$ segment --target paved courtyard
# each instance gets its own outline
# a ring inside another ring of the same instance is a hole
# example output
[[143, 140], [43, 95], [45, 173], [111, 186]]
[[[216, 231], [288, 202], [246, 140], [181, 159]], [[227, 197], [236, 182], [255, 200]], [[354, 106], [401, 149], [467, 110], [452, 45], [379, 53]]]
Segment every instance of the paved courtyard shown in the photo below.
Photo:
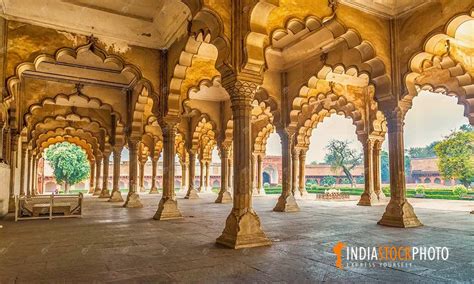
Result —
[[[226, 218], [231, 208], [231, 204], [214, 204], [215, 195], [208, 194], [197, 200], [185, 200], [179, 197], [179, 205], [185, 218], [181, 220], [167, 221], [156, 221], [151, 219], [157, 207], [159, 196], [141, 195], [146, 208], [140, 209], [124, 209], [118, 204], [112, 204], [96, 198], [86, 198], [83, 219], [66, 219], [13, 222], [11, 216], [1, 220], [0, 239], [0, 283], [22, 282], [26, 283], [39, 282], [57, 283], [72, 282], [122, 282], [126, 283], [191, 282], [221, 283], [226, 282], [285, 282], [304, 283], [325, 281], [350, 283], [355, 282], [445, 282], [450, 281], [469, 282], [474, 280], [474, 216], [468, 213], [474, 206], [474, 202], [426, 201], [413, 201], [416, 213], [425, 226], [420, 228], [402, 229], [383, 227], [376, 224], [383, 213], [385, 206], [364, 207], [355, 206], [356, 201], [336, 202], [324, 202], [307, 199], [299, 201], [301, 213], [276, 213], [271, 210], [278, 196], [254, 197], [254, 205], [261, 219], [265, 232], [274, 241], [271, 247], [237, 250], [226, 249], [215, 245], [215, 238], [220, 235]], [[339, 240], [353, 246], [403, 245], [444, 246], [451, 248], [448, 261], [422, 262], [408, 268], [337, 268], [332, 248]], [[438, 204], [443, 210], [438, 209], [432, 204]]]

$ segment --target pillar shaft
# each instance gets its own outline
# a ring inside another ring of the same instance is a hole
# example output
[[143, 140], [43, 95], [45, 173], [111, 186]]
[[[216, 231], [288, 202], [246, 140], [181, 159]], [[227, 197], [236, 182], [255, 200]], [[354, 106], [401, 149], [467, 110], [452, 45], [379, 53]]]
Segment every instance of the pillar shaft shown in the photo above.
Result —
[[229, 157], [227, 161], [228, 163], [228, 187], [229, 189], [233, 189], [233, 157]]
[[234, 195], [233, 202], [233, 208], [226, 221], [225, 227], [221, 235], [217, 240], [217, 243], [236, 249], [240, 248], [262, 246], [271, 244], [271, 242], [262, 231], [259, 218], [252, 207], [251, 159], [251, 118], [252, 102], [257, 86], [254, 82], [242, 81], [237, 80], [228, 83], [227, 88], [231, 98], [233, 118], [233, 154], [234, 175], [233, 186]]
[[131, 208], [139, 208], [143, 207], [138, 192], [138, 172], [137, 174], [138, 167], [137, 162], [138, 164], [138, 146], [139, 140], [136, 138], [129, 138], [128, 142], [129, 148], [129, 191], [126, 202], [125, 201], [124, 207]]
[[11, 138], [9, 142], [9, 146], [8, 146], [11, 151], [9, 155], [10, 170], [10, 174], [9, 195], [10, 195], [9, 200], [9, 207], [8, 212], [10, 213], [15, 211], [15, 180], [17, 164], [17, 160], [18, 136], [11, 132], [10, 133], [12, 134], [10, 138]]
[[255, 177], [256, 173], [255, 166], [256, 168], [256, 157], [252, 152], [251, 157], [251, 185], [252, 191], [253, 193], [256, 189]]
[[264, 193], [263, 184], [263, 159], [262, 154], [259, 154], [257, 157], [257, 190], [259, 194], [260, 194]]
[[228, 167], [229, 151], [227, 146], [221, 146], [221, 179], [220, 190], [217, 198], [215, 202], [216, 203], [229, 203], [232, 201], [232, 197], [229, 191], [228, 182], [228, 175], [229, 169]]
[[123, 198], [120, 191], [120, 183], [119, 185], [120, 177], [121, 155], [122, 149], [121, 147], [119, 148], [114, 148], [113, 157], [113, 187], [112, 192], [108, 201], [111, 202], [123, 202]]
[[145, 166], [146, 162], [142, 161], [139, 161], [139, 185], [140, 191], [144, 191], [144, 176]]
[[89, 189], [89, 193], [93, 194], [94, 193], [95, 177], [95, 161], [91, 161], [90, 164], [90, 172]]
[[282, 193], [279, 198], [277, 203], [273, 210], [280, 212], [294, 212], [299, 211], [299, 208], [294, 197], [292, 190], [292, 185], [297, 179], [293, 180], [293, 172], [294, 172], [292, 155], [293, 149], [293, 145], [294, 133], [289, 131], [286, 129], [281, 129], [277, 132], [280, 135], [282, 148]]
[[205, 169], [204, 163], [201, 159], [200, 162], [200, 182], [199, 191], [202, 192], [204, 187], [204, 167]]
[[157, 220], [165, 220], [183, 218], [178, 208], [175, 196], [174, 182], [175, 176], [175, 148], [176, 128], [176, 124], [168, 124], [161, 128], [163, 129], [163, 194], [154, 217]]
[[187, 161], [183, 161], [181, 167], [181, 191], [186, 191], [187, 189], [187, 185], [188, 177], [187, 179], [188, 167], [188, 161], [186, 160]]
[[93, 195], [96, 196], [96, 195], [100, 195], [101, 191], [101, 179], [102, 161], [102, 156], [97, 156], [96, 159], [96, 164], [95, 168], [96, 172], [95, 179], [95, 186]]
[[195, 188], [194, 184], [195, 180], [196, 156], [194, 152], [188, 150], [189, 154], [189, 164], [188, 185], [188, 189], [185, 198], [188, 199], [194, 199], [199, 198], [199, 197]]
[[298, 177], [299, 163], [298, 165], [299, 159], [299, 152], [294, 149], [293, 149], [291, 153], [292, 153], [292, 175], [291, 179], [292, 183], [291, 191], [293, 196], [295, 196], [298, 189]]
[[26, 194], [25, 187], [25, 176], [27, 160], [26, 157], [26, 151], [27, 151], [26, 147], [23, 147], [22, 145], [21, 149], [20, 176], [20, 195], [23, 196]]
[[307, 194], [305, 176], [306, 176], [305, 172], [306, 164], [306, 151], [302, 150], [300, 151], [299, 160], [299, 191], [302, 196], [306, 195]]
[[381, 149], [382, 141], [377, 141], [374, 146], [373, 151], [373, 162], [374, 172], [373, 176], [374, 184], [374, 190], [377, 196], [379, 201], [383, 201], [386, 197], [381, 188]]
[[32, 192], [31, 188], [32, 184], [32, 166], [33, 158], [31, 152], [31, 150], [29, 150], [27, 156], [27, 166], [26, 187], [27, 195], [30, 196]]
[[37, 195], [37, 161], [38, 161], [36, 156], [33, 157], [32, 166], [32, 182], [31, 186], [32, 196]]
[[152, 156], [152, 175], [151, 188], [149, 193], [151, 194], [158, 193], [157, 185], [157, 173], [158, 157], [154, 156], [153, 158]]
[[205, 178], [206, 178], [205, 182], [206, 190], [210, 190], [211, 187], [210, 182], [210, 161], [206, 161], [205, 163], [206, 167], [206, 174]]
[[404, 167], [404, 151], [403, 122], [403, 117], [400, 110], [398, 108], [387, 115], [389, 146], [390, 174], [390, 186], [391, 196], [390, 201], [382, 218], [377, 224], [398, 227], [416, 227], [422, 225], [415, 214], [413, 208], [406, 198], [406, 191]]
[[102, 186], [102, 190], [108, 190], [109, 169], [110, 156], [111, 155], [108, 154], [104, 155], [103, 166], [103, 177]]
[[364, 170], [365, 188], [360, 200], [357, 205], [368, 206], [373, 205], [379, 201], [375, 193], [374, 188], [374, 167], [373, 160], [374, 162], [373, 155], [374, 141], [370, 138], [365, 141], [363, 146], [364, 150]]

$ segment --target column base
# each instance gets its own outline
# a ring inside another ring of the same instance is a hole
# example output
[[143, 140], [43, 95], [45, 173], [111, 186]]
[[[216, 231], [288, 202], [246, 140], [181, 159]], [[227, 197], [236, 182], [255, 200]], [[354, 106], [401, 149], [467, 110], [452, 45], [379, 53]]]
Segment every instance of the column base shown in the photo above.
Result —
[[474, 214], [474, 210], [470, 212], [470, 214]]
[[303, 199], [308, 196], [308, 193], [306, 189], [301, 189], [303, 190], [298, 190], [295, 196], [296, 199]]
[[219, 192], [219, 194], [216, 200], [215, 199], [215, 203], [231, 203], [232, 201], [232, 194], [228, 191], [222, 192], [224, 193]]
[[357, 205], [360, 206], [371, 206], [376, 204], [379, 203], [379, 199], [375, 192], [370, 193], [364, 192], [361, 196], [361, 197]]
[[15, 198], [14, 196], [10, 196], [9, 199], [8, 213], [14, 213], [15, 211]]
[[145, 190], [146, 192], [145, 187], [140, 187], [139, 190], [139, 192], [145, 192]]
[[300, 209], [296, 201], [294, 196], [291, 194], [286, 197], [282, 195], [280, 196], [276, 205], [273, 210], [273, 211], [280, 212], [296, 212], [300, 211]]
[[152, 187], [149, 192], [149, 194], [159, 194], [158, 188], [156, 187]]
[[380, 192], [376, 192], [379, 202], [383, 202], [387, 200], [387, 198], [384, 192], [383, 191], [383, 190], [378, 191]]
[[220, 237], [216, 239], [216, 243], [233, 249], [250, 248], [252, 247], [267, 246], [271, 245], [271, 241], [267, 237], [261, 228], [260, 220], [256, 213], [251, 209], [243, 211], [233, 209], [227, 218], [225, 227]]
[[127, 199], [123, 207], [128, 208], [142, 208], [143, 206], [143, 204], [142, 204], [138, 193], [134, 192], [130, 192], [127, 196]]
[[188, 192], [184, 198], [187, 199], [198, 199], [199, 197], [198, 193], [196, 189], [193, 189], [189, 191]]
[[100, 194], [99, 197], [100, 198], [110, 198], [111, 194], [110, 196], [110, 191], [107, 189], [103, 189]]
[[416, 215], [412, 206], [406, 200], [402, 203], [396, 202], [391, 200], [387, 207], [385, 212], [382, 218], [377, 224], [387, 226], [393, 227], [406, 228], [424, 226], [418, 219]]
[[164, 220], [179, 219], [183, 218], [183, 217], [177, 206], [177, 201], [167, 197], [168, 198], [162, 198], [159, 203], [157, 211], [154, 216], [153, 219], [158, 220]]
[[124, 201], [120, 191], [116, 190], [113, 190], [111, 195], [108, 201], [111, 202], [122, 202]]
[[91, 187], [88, 192], [88, 194], [93, 194], [95, 192], [95, 188], [93, 187]]
[[103, 190], [99, 188], [95, 188], [94, 193], [93, 191], [93, 196], [100, 196], [100, 195], [102, 191]]

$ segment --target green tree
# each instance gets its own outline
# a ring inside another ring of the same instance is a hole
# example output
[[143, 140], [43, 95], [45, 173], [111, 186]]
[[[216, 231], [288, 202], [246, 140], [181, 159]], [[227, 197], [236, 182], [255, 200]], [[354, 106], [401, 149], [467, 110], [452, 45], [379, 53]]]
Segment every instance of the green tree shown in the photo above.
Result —
[[331, 187], [335, 185], [336, 183], [336, 178], [333, 176], [327, 176], [323, 178], [320, 183], [322, 184], [320, 185], [327, 187]]
[[440, 141], [435, 141], [434, 143], [433, 141], [430, 145], [423, 147], [413, 147], [408, 150], [408, 156], [410, 156], [410, 158], [429, 158], [436, 157], [436, 153], [434, 149], [435, 147], [439, 142]]
[[80, 147], [67, 142], [61, 142], [63, 143], [58, 143], [49, 147], [46, 151], [45, 159], [49, 162], [53, 170], [54, 177], [59, 184], [65, 184], [65, 193], [69, 193], [69, 186], [82, 181], [89, 176], [90, 166], [85, 153]]
[[451, 134], [444, 140], [435, 146], [436, 153], [439, 158], [438, 165], [440, 172], [444, 179], [451, 179], [453, 178], [458, 180], [466, 187], [470, 187], [471, 183], [474, 182], [474, 132], [470, 131], [469, 132], [459, 131]]
[[388, 151], [382, 150], [381, 155], [381, 179], [383, 183], [387, 183], [390, 181], [390, 177], [389, 158]]
[[362, 160], [362, 155], [355, 150], [350, 148], [351, 142], [347, 141], [335, 140], [331, 140], [325, 148], [329, 151], [325, 158], [325, 162], [331, 165], [333, 171], [341, 169], [349, 180], [352, 187], [355, 187], [355, 182], [351, 172], [356, 166], [361, 164]]

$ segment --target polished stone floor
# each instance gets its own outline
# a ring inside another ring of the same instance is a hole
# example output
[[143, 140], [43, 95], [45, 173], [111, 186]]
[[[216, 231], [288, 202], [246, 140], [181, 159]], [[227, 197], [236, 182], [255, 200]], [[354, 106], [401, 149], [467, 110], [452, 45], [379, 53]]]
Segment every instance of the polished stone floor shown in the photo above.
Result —
[[[437, 201], [441, 210], [432, 205], [424, 207], [413, 202], [417, 215], [426, 226], [413, 229], [402, 229], [383, 227], [375, 224], [384, 211], [384, 206], [360, 207], [355, 205], [356, 201], [334, 202], [316, 201], [312, 199], [300, 200], [301, 213], [277, 213], [271, 211], [277, 196], [254, 197], [254, 206], [261, 218], [264, 230], [273, 241], [272, 247], [237, 250], [226, 249], [215, 245], [214, 240], [221, 232], [231, 204], [214, 204], [215, 195], [209, 193], [198, 200], [185, 200], [179, 197], [179, 205], [185, 218], [181, 220], [167, 221], [152, 220], [160, 196], [141, 196], [146, 206], [142, 209], [125, 209], [96, 198], [85, 198], [84, 218], [12, 222], [11, 215], [0, 221], [0, 283], [22, 282], [26, 283], [117, 282], [132, 283], [187, 282], [222, 283], [235, 282], [277, 282], [310, 283], [326, 281], [343, 283], [388, 282], [469, 282], [474, 280], [474, 216], [467, 211], [474, 207], [474, 202], [454, 202]], [[404, 245], [445, 246], [450, 247], [450, 258], [446, 261], [416, 263], [412, 268], [336, 268], [332, 246], [341, 240], [352, 246]], [[458, 204], [462, 210], [448, 210]]]

